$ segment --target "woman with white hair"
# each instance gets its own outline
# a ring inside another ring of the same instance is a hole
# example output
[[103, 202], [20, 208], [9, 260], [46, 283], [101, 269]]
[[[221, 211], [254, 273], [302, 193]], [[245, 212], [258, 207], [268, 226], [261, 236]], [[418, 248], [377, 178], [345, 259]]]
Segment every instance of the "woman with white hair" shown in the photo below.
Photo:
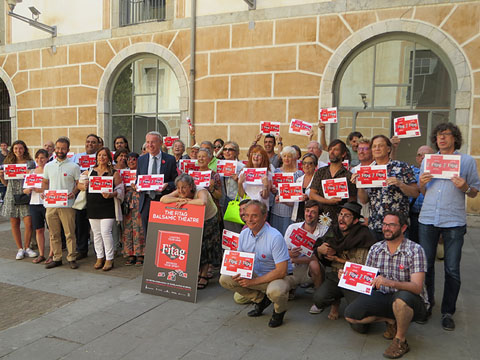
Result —
[[[278, 230], [283, 235], [288, 227], [292, 222], [291, 217], [292, 215], [293, 203], [282, 203], [278, 201], [278, 190], [274, 185], [272, 188], [272, 193], [276, 195], [275, 202], [271, 210], [270, 225]], [[279, 168], [275, 169], [275, 173], [293, 173], [293, 182], [296, 182], [299, 177], [303, 175], [302, 171], [297, 169], [296, 158], [297, 160], [297, 151], [292, 146], [287, 146], [282, 150], [281, 154], [283, 165]]]

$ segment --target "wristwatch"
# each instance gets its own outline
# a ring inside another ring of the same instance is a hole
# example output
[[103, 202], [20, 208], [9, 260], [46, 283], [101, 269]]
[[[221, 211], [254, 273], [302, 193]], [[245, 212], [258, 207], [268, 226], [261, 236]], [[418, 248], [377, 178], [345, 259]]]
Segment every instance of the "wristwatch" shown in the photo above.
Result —
[[473, 189], [469, 186], [467, 190], [466, 189], [465, 194], [469, 194], [472, 190]]

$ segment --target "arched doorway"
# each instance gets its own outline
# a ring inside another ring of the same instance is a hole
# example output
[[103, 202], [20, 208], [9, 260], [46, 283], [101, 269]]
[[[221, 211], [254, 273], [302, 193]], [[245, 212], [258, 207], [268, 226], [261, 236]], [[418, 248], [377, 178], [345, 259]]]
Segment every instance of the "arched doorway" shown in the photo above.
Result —
[[4, 82], [0, 78], [0, 142], [5, 142], [10, 145], [11, 144], [12, 134], [11, 136], [12, 130], [10, 114], [10, 107], [11, 105], [9, 93], [7, 87]]
[[111, 115], [109, 125], [109, 133], [112, 139], [119, 135], [126, 136], [133, 151], [139, 152], [145, 140], [145, 134], [150, 131], [159, 131], [163, 136], [172, 135], [179, 135], [181, 123], [181, 116], [179, 100], [180, 96], [179, 84], [176, 75], [168, 63], [158, 56], [151, 54], [141, 54], [130, 58], [118, 67], [112, 83], [110, 100], [111, 108]]
[[419, 115], [422, 137], [410, 138], [402, 141], [398, 152], [400, 160], [414, 164], [417, 147], [426, 144], [430, 144], [429, 135], [433, 127], [440, 122], [450, 121], [455, 122], [454, 96], [457, 83], [452, 65], [443, 51], [430, 41], [422, 37], [405, 33], [394, 33], [375, 37], [356, 47], [345, 60], [337, 73], [334, 85], [334, 102], [339, 110], [339, 124], [336, 129], [337, 136], [344, 138], [353, 130], [360, 131], [366, 138], [378, 134], [393, 136], [393, 118], [415, 114]]

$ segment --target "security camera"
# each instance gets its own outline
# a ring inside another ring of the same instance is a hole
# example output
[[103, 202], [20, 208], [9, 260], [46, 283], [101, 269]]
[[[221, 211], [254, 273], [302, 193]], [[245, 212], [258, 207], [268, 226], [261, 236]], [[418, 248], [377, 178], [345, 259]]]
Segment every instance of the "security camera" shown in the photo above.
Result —
[[7, 3], [10, 9], [10, 11], [13, 11], [15, 7], [18, 4], [16, 3], [20, 3], [23, 1], [21, 0], [7, 0]]

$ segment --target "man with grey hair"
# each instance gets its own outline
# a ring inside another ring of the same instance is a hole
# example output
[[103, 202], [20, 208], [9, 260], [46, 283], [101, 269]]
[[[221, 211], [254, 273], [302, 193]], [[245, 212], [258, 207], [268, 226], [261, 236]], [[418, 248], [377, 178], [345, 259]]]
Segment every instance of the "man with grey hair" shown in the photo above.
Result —
[[179, 161], [182, 159], [189, 159], [188, 155], [183, 155], [186, 149], [185, 144], [182, 140], [178, 139], [173, 142], [172, 151], [175, 158], [177, 167], [179, 166]]
[[250, 200], [245, 209], [244, 219], [248, 227], [240, 233], [238, 251], [255, 253], [254, 274], [252, 279], [242, 278], [238, 275], [232, 276], [222, 275], [219, 281], [222, 287], [236, 292], [255, 303], [255, 308], [246, 315], [253, 317], [261, 316], [264, 310], [273, 302], [274, 310], [268, 325], [273, 328], [281, 325], [287, 308], [289, 290], [294, 286], [295, 281], [292, 275], [293, 269], [287, 246], [281, 233], [266, 222], [267, 214], [267, 209], [265, 204], [257, 200]]
[[318, 159], [318, 164], [317, 168], [319, 168], [327, 166], [329, 164], [323, 163], [325, 162], [320, 161], [320, 157], [322, 154], [323, 153], [322, 148], [319, 142], [317, 141], [312, 141], [314, 140], [310, 141], [307, 147], [307, 152], [316, 155]]
[[161, 151], [163, 140], [162, 136], [159, 132], [151, 131], [146, 134], [146, 147], [147, 153], [138, 158], [137, 175], [164, 174], [164, 183], [163, 187], [160, 191], [140, 192], [139, 211], [140, 211], [145, 235], [147, 234], [149, 212], [151, 201], [159, 201], [162, 196], [171, 192], [175, 189], [174, 181], [177, 175], [175, 157]]

